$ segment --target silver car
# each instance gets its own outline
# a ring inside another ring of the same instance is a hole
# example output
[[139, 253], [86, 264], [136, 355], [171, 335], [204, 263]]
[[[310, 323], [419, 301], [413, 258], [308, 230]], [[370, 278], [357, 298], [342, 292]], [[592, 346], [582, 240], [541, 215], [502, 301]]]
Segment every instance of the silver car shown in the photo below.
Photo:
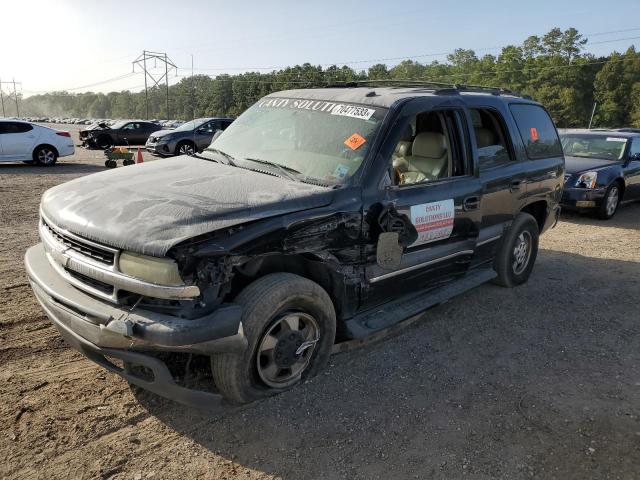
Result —
[[145, 145], [146, 150], [155, 155], [165, 157], [177, 155], [188, 155], [206, 148], [210, 144], [215, 133], [219, 130], [224, 130], [233, 122], [233, 118], [201, 118], [189, 121], [174, 129], [157, 131], [150, 135]]

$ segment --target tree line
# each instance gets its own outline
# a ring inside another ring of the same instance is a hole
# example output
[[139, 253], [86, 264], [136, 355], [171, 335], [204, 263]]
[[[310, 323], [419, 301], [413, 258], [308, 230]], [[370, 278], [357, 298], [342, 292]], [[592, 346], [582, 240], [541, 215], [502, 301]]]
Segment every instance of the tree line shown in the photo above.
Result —
[[[588, 124], [595, 101], [597, 105], [593, 126], [601, 127], [640, 126], [640, 55], [632, 46], [623, 53], [614, 52], [607, 56], [597, 57], [585, 51], [588, 40], [574, 28], [563, 30], [555, 28], [542, 36], [530, 36], [520, 45], [505, 46], [498, 55], [487, 54], [480, 57], [471, 49], [457, 49], [442, 62], [421, 63], [408, 59], [392, 67], [382, 64], [374, 64], [367, 70], [357, 71], [347, 66], [332, 66], [324, 68], [306, 63], [267, 73], [250, 72], [233, 75], [224, 74], [213, 77], [202, 75], [187, 76], [169, 87], [170, 103], [166, 112], [166, 89], [162, 86], [149, 89], [149, 117], [157, 119], [187, 119], [206, 116], [237, 116], [261, 97], [270, 93], [287, 89], [321, 87], [344, 82], [368, 80], [406, 80], [503, 87], [530, 96], [547, 107], [559, 127], [583, 127]], [[70, 93], [62, 91], [31, 96], [21, 100], [21, 116], [57, 116], [91, 118], [145, 118], [146, 112], [144, 92], [123, 91], [106, 93]]]

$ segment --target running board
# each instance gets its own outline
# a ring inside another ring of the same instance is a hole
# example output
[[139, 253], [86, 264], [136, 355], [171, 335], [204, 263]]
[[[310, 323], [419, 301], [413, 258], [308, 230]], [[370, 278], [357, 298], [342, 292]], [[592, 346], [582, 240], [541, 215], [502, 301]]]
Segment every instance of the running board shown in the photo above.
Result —
[[346, 336], [351, 339], [360, 339], [389, 328], [402, 321], [489, 281], [498, 276], [492, 268], [484, 268], [476, 271], [471, 271], [459, 279], [443, 286], [412, 293], [374, 309], [359, 314], [345, 322]]

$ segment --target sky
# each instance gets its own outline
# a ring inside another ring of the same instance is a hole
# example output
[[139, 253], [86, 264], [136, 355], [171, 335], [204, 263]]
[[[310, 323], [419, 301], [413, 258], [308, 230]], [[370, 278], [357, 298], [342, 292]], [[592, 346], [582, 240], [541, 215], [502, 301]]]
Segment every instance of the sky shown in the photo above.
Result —
[[[20, 0], [0, 3], [0, 81], [20, 81], [24, 96], [56, 90], [85, 91], [141, 90], [145, 80], [139, 68], [134, 74], [132, 63], [144, 50], [163, 52], [178, 66], [177, 72], [170, 73], [170, 84], [191, 73], [192, 55], [195, 73], [212, 75], [250, 71], [265, 71], [307, 62], [317, 65], [346, 64], [359, 71], [383, 59], [393, 59], [379, 62], [392, 66], [405, 57], [425, 63], [446, 60], [446, 53], [458, 48], [473, 48], [479, 56], [487, 53], [498, 54], [502, 46], [521, 43], [528, 35], [542, 35], [554, 27], [574, 27], [591, 39], [586, 50], [603, 56], [614, 50], [623, 51], [631, 45], [640, 46], [640, 0], [619, 0], [606, 4], [592, 0], [496, 0], [445, 2], [441, 1], [405, 1], [325, 0], [313, 2], [297, 0], [246, 1], [138, 0]], [[153, 73], [160, 74], [160, 64]]]

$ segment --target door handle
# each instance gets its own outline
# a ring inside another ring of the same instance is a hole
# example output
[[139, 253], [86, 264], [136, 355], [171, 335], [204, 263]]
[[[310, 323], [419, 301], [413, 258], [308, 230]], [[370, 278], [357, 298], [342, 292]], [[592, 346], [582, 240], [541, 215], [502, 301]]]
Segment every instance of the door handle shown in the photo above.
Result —
[[463, 210], [465, 211], [469, 211], [478, 209], [480, 204], [480, 200], [478, 196], [472, 196], [464, 199], [463, 204]]
[[510, 187], [511, 192], [520, 191], [523, 181], [521, 180], [512, 180]]

